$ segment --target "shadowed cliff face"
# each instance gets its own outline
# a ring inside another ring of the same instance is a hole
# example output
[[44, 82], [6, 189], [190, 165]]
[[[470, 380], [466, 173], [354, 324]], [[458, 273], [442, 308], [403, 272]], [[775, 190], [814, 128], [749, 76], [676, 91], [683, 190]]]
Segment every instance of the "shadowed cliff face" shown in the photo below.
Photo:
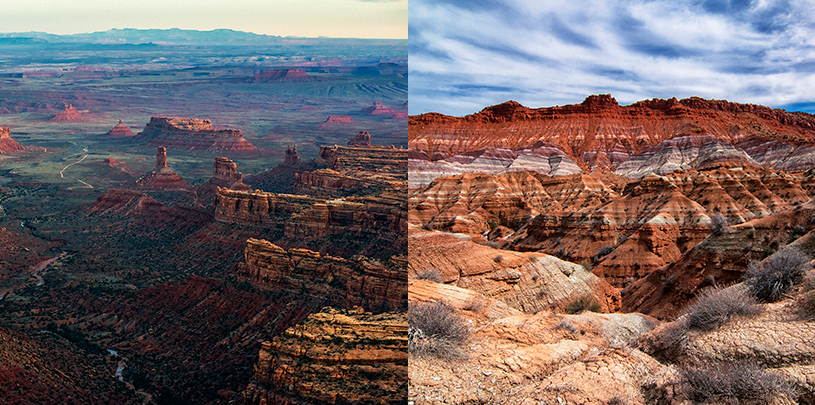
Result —
[[791, 113], [757, 105], [733, 103], [722, 100], [707, 100], [699, 98], [642, 101], [628, 106], [621, 106], [609, 95], [589, 96], [582, 104], [546, 108], [530, 109], [513, 101], [486, 108], [478, 113], [459, 118], [432, 113], [409, 117], [409, 149], [418, 151], [435, 160], [486, 148], [521, 148], [542, 140], [550, 143], [563, 151], [572, 159], [583, 165], [615, 166], [633, 155], [639, 154], [662, 141], [681, 135], [708, 134], [732, 144], [760, 139], [779, 141], [796, 148], [801, 144], [815, 141], [815, 117], [805, 113]]

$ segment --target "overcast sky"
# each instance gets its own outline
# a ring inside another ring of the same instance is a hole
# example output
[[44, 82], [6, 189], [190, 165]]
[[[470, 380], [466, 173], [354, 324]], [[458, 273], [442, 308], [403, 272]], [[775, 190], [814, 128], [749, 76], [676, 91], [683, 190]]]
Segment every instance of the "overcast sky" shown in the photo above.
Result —
[[41, 31], [56, 34], [69, 34], [105, 31], [114, 28], [154, 28], [163, 29], [174, 28], [204, 30], [225, 28], [262, 34], [284, 36], [378, 38], [407, 39], [408, 0], [0, 0], [0, 31], [7, 32]]
[[409, 105], [411, 115], [433, 111], [453, 115], [466, 115], [511, 99], [530, 107], [541, 107], [579, 103], [589, 94], [611, 93], [622, 105], [645, 99], [696, 96], [765, 105], [815, 113], [815, 2], [808, 0], [632, 0], [543, 1], [539, 0], [410, 0], [409, 24], [410, 80]]

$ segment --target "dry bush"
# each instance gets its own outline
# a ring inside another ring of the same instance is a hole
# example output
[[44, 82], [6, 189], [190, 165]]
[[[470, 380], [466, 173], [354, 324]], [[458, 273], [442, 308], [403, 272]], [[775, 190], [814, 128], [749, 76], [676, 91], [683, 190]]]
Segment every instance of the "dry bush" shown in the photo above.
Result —
[[467, 300], [462, 309], [476, 313], [480, 313], [484, 310], [485, 306], [485, 302], [484, 297], [480, 295], [476, 295]]
[[810, 320], [815, 319], [815, 291], [811, 291], [806, 293], [799, 296], [797, 302], [798, 309], [802, 317]]
[[777, 302], [796, 284], [802, 282], [806, 269], [805, 265], [809, 262], [808, 256], [795, 247], [785, 246], [763, 262], [751, 261], [744, 276], [746, 285], [750, 288], [751, 293], [761, 302]]
[[721, 214], [715, 211], [710, 217], [711, 221], [710, 226], [711, 231], [716, 235], [720, 235], [724, 234], [729, 225], [728, 219]]
[[757, 304], [754, 298], [744, 291], [739, 289], [723, 289], [716, 287], [702, 290], [695, 301], [684, 310], [687, 315], [687, 325], [689, 329], [710, 330], [722, 325], [735, 316], [744, 315], [753, 315], [760, 312], [760, 308]]
[[438, 283], [443, 283], [443, 278], [440, 271], [434, 268], [429, 268], [420, 271], [415, 275], [414, 279], [423, 280], [427, 280]]
[[564, 311], [569, 314], [575, 314], [579, 313], [583, 311], [600, 312], [601, 306], [593, 296], [589, 295], [581, 295], [570, 302], [564, 307]]
[[793, 384], [776, 374], [769, 372], [755, 363], [743, 361], [734, 361], [724, 363], [706, 364], [695, 367], [689, 367], [682, 370], [682, 378], [686, 386], [686, 397], [692, 401], [701, 403], [708, 402], [714, 402], [756, 400], [764, 400], [769, 401], [773, 398], [785, 395], [790, 398], [795, 397], [795, 389]]
[[467, 322], [449, 305], [443, 302], [410, 304], [408, 309], [409, 343], [408, 347], [410, 355], [431, 356], [447, 359], [458, 359], [467, 356], [462, 348], [469, 338], [470, 332]]

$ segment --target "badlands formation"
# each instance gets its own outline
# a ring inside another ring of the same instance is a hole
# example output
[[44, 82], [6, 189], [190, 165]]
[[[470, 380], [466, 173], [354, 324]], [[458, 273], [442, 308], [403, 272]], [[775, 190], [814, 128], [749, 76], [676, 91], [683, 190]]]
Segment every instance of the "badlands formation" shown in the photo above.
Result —
[[[577, 105], [531, 109], [510, 101], [461, 118], [432, 113], [409, 118], [409, 183], [408, 188], [410, 340], [411, 353], [409, 401], [415, 403], [578, 403], [582, 404], [709, 403], [812, 403], [815, 393], [811, 372], [815, 359], [808, 337], [812, 315], [806, 308], [815, 286], [812, 260], [815, 255], [815, 116], [752, 105], [696, 98], [644, 101], [621, 107], [610, 95], [599, 95]], [[695, 326], [700, 304], [688, 307], [715, 288], [728, 288], [718, 296], [759, 303], [708, 328]], [[430, 304], [436, 313], [449, 311], [470, 335], [454, 350], [433, 344], [437, 336], [421, 330]], [[793, 251], [804, 255], [789, 268], [796, 272], [784, 294], [770, 300], [760, 298], [756, 271], [773, 268]]]

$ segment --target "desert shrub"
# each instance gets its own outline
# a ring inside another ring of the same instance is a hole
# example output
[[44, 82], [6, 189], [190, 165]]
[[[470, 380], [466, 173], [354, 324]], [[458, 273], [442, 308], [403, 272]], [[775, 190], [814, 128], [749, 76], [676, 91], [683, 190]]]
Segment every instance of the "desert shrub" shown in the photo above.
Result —
[[429, 269], [424, 269], [418, 272], [417, 273], [414, 278], [421, 280], [427, 280], [438, 283], [443, 283], [443, 278], [440, 271], [434, 268], [427, 268]]
[[753, 315], [758, 313], [760, 309], [753, 297], [743, 290], [739, 289], [723, 289], [715, 287], [703, 290], [692, 304], [688, 306], [684, 312], [687, 314], [687, 324], [689, 329], [710, 330], [722, 325], [735, 316], [744, 315]]
[[588, 260], [582, 260], [580, 264], [585, 270], [590, 272], [591, 271], [593, 267], [592, 263]]
[[611, 246], [604, 246], [599, 249], [597, 255], [598, 258], [605, 256], [612, 252], [615, 249]]
[[676, 284], [676, 279], [674, 275], [672, 275], [663, 280], [663, 282], [661, 288], [662, 293], [664, 294], [670, 291]]
[[763, 262], [751, 261], [744, 276], [746, 285], [750, 288], [751, 293], [759, 300], [763, 302], [776, 302], [796, 284], [802, 281], [806, 270], [805, 265], [809, 260], [805, 254], [796, 248], [785, 246]]
[[589, 295], [581, 295], [570, 302], [565, 306], [564, 311], [569, 314], [576, 314], [585, 311], [598, 312], [601, 310], [601, 306], [593, 296]]
[[607, 402], [607, 405], [626, 405], [626, 402], [619, 397], [616, 396], [612, 398]]
[[626, 235], [622, 235], [618, 237], [618, 244], [621, 245], [625, 243], [628, 239], [628, 236]]
[[493, 258], [493, 260], [494, 262], [499, 263], [503, 261], [503, 257], [502, 255], [498, 255]]
[[810, 271], [805, 274], [803, 283], [804, 291], [809, 291], [815, 289], [815, 272], [811, 271]]
[[466, 310], [477, 313], [481, 313], [485, 307], [484, 297], [480, 295], [475, 295], [466, 301], [463, 307], [464, 310]]
[[411, 355], [423, 356], [424, 355], [437, 357], [445, 359], [456, 359], [466, 356], [462, 348], [469, 338], [470, 330], [465, 320], [455, 312], [454, 308], [443, 302], [435, 302], [433, 303], [410, 304], [408, 311], [409, 340], [408, 348]]
[[681, 373], [682, 379], [686, 386], [686, 395], [692, 402], [706, 402], [758, 400], [768, 400], [782, 395], [786, 395], [791, 398], [795, 395], [795, 389], [793, 384], [779, 375], [769, 372], [755, 363], [743, 361], [736, 361], [732, 362], [707, 364], [696, 367], [690, 367], [683, 369]]
[[806, 234], [806, 229], [801, 225], [797, 225], [792, 229], [790, 237], [790, 242], [791, 242]]
[[719, 213], [715, 211], [710, 217], [711, 221], [710, 226], [711, 231], [716, 235], [720, 235], [724, 234], [726, 230], [729, 225], [729, 223], [726, 217]]

